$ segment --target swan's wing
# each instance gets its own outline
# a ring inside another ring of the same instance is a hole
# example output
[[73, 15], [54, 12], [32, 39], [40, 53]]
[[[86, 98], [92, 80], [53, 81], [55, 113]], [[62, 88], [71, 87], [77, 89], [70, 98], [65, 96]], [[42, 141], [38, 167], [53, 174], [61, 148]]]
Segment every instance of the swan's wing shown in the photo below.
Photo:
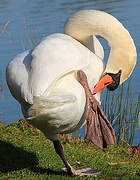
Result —
[[11, 92], [14, 97], [22, 104], [24, 103], [23, 100], [33, 105], [33, 96], [42, 96], [45, 92], [45, 96], [46, 96], [53, 84], [61, 77], [65, 74], [71, 71], [80, 69], [84, 71], [89, 79], [89, 85], [93, 86], [92, 82], [96, 83], [99, 79], [103, 71], [103, 61], [94, 54], [87, 48], [69, 36], [64, 34], [53, 34], [42, 40], [40, 44], [32, 51], [26, 51], [19, 55], [15, 57], [13, 61], [9, 63], [6, 73], [7, 75], [7, 82]]
[[32, 96], [30, 92], [28, 87], [28, 83], [30, 68], [30, 64], [32, 60], [31, 51], [28, 50], [16, 56], [8, 65], [6, 69], [6, 77], [7, 83], [12, 95], [14, 96], [16, 100], [18, 100], [21, 104], [25, 104], [23, 103], [27, 102], [31, 104], [32, 104]]
[[91, 76], [96, 82], [99, 79], [103, 71], [103, 63], [101, 59], [99, 58], [94, 54], [87, 48], [80, 43], [69, 36], [64, 34], [53, 34], [42, 40], [40, 44], [36, 47], [32, 53], [33, 60], [31, 63], [31, 69], [30, 88], [33, 95], [36, 96], [42, 95], [46, 90], [50, 91], [49, 90], [53, 83], [54, 83], [62, 76], [66, 73], [67, 73], [73, 70], [77, 70], [82, 69], [87, 75], [90, 80]]

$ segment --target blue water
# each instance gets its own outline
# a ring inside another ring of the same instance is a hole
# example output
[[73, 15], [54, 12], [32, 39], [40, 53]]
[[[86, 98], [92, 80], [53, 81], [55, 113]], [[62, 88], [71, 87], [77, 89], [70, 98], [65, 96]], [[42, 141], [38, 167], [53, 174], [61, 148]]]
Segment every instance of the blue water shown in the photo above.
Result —
[[[9, 124], [18, 120], [18, 119], [23, 117], [18, 103], [12, 97], [7, 87], [5, 79], [5, 69], [8, 62], [13, 59], [15, 55], [23, 51], [23, 47], [28, 50], [28, 43], [25, 35], [24, 26], [25, 25], [30, 27], [31, 26], [35, 33], [38, 42], [45, 36], [54, 33], [59, 32], [63, 33], [64, 23], [69, 16], [73, 13], [79, 10], [86, 9], [96, 9], [105, 11], [112, 14], [121, 21], [131, 34], [135, 42], [137, 48], [138, 54], [138, 58], [139, 60], [140, 39], [140, 0], [99, 0], [73, 0], [69, 1], [63, 0], [24, 0], [20, 1], [14, 0], [4, 0], [0, 2], [0, 31], [5, 23], [8, 22], [7, 31], [0, 35], [0, 69], [2, 72], [2, 84], [4, 88], [4, 93], [0, 99], [0, 113], [1, 111], [0, 117], [4, 123]], [[140, 68], [140, 64], [138, 60], [137, 65], [132, 76], [132, 88], [135, 84], [136, 87], [135, 92], [135, 99], [140, 92], [140, 80], [139, 76]], [[137, 130], [135, 138], [135, 143], [138, 143], [140, 140], [140, 135]], [[106, 52], [108, 52], [108, 48], [107, 43], [102, 42], [105, 46]]]

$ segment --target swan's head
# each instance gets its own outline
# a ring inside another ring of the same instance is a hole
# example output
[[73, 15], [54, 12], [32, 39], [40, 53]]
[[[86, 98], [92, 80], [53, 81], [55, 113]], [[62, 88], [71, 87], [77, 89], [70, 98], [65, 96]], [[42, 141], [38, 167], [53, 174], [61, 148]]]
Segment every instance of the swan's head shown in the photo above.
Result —
[[[112, 54], [110, 56], [104, 72], [101, 79], [99, 81], [96, 85], [93, 90], [93, 94], [95, 94], [101, 90], [102, 89], [106, 87], [111, 91], [115, 90], [120, 85], [126, 80], [127, 80], [132, 73], [134, 68], [136, 64], [137, 55], [136, 53], [136, 49], [134, 43], [133, 44], [133, 50], [128, 50], [124, 48], [122, 51], [122, 49], [116, 53], [111, 52], [113, 55]], [[114, 56], [113, 56], [114, 54], [116, 55]], [[127, 43], [126, 45], [128, 45]]]
[[101, 90], [102, 89], [106, 87], [111, 91], [115, 90], [120, 84], [120, 79], [122, 71], [120, 70], [119, 69], [118, 73], [114, 74], [115, 73], [105, 73], [103, 77], [101, 79], [96, 85], [93, 90], [93, 94], [95, 94]]

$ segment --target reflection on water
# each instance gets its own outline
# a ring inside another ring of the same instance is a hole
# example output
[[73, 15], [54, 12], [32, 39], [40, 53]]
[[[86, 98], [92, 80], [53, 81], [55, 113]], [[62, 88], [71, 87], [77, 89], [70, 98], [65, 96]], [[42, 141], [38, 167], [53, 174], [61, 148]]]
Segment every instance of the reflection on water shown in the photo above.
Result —
[[[7, 29], [7, 33], [3, 33], [0, 37], [0, 69], [2, 72], [3, 77], [4, 93], [4, 100], [1, 100], [0, 107], [0, 112], [3, 112], [2, 116], [4, 123], [10, 123], [22, 117], [19, 105], [11, 96], [7, 88], [5, 77], [5, 68], [8, 62], [18, 53], [22, 52], [23, 48], [23, 43], [26, 50], [28, 47], [27, 41], [26, 39], [24, 29], [24, 24], [32, 26], [34, 30], [37, 37], [38, 43], [42, 37], [48, 35], [52, 33], [59, 32], [63, 33], [64, 24], [67, 18], [73, 13], [79, 10], [86, 9], [97, 9], [105, 11], [113, 15], [118, 18], [131, 33], [132, 37], [133, 37], [137, 47], [138, 51], [140, 47], [140, 33], [139, 29], [140, 25], [140, 16], [139, 12], [140, 2], [139, 0], [104, 0], [100, 1], [96, 0], [73, 0], [69, 1], [61, 0], [35, 0], [24, 0], [20, 1], [14, 0], [2, 0], [0, 3], [0, 26], [5, 25], [4, 24], [9, 21]], [[139, 93], [140, 85], [139, 76], [139, 61], [132, 76], [133, 85], [136, 84], [135, 98]], [[105, 49], [109, 50], [107, 44], [103, 42]]]

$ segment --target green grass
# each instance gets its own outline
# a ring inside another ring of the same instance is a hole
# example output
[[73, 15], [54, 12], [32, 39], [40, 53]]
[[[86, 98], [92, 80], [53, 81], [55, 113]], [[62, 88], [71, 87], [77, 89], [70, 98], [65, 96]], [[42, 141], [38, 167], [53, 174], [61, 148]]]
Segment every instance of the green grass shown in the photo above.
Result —
[[[58, 179], [94, 179], [91, 177], [82, 177], [78, 176], [72, 177], [62, 173], [61, 169], [64, 165], [56, 153], [51, 142], [45, 138], [43, 134], [39, 131], [28, 125], [23, 119], [11, 125], [7, 126], [1, 123], [0, 126], [0, 179], [29, 179], [38, 180], [47, 179], [51, 180]], [[83, 142], [78, 141], [80, 140], [66, 138], [65, 136], [61, 136], [60, 139], [64, 147], [66, 156], [69, 161], [74, 168], [80, 168], [89, 167], [102, 172], [96, 179], [140, 179], [140, 157], [132, 154], [132, 152], [128, 151], [126, 147], [120, 146], [114, 147], [110, 146], [106, 152], [103, 151], [95, 147], [89, 143]], [[115, 162], [117, 163], [114, 166], [109, 164]], [[75, 162], [80, 162], [80, 166]], [[120, 162], [125, 162], [124, 164]]]

